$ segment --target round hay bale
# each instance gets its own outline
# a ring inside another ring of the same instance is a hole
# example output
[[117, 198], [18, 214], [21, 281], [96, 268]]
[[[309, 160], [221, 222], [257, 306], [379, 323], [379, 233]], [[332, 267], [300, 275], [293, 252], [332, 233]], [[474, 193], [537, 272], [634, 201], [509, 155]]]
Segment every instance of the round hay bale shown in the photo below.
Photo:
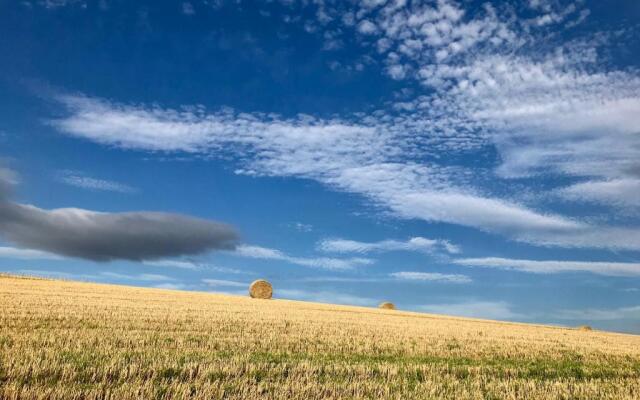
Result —
[[271, 299], [273, 293], [273, 289], [271, 284], [267, 280], [260, 279], [251, 283], [249, 290], [249, 294], [251, 298], [266, 299]]
[[582, 331], [591, 331], [594, 329], [591, 326], [587, 325], [582, 325], [576, 328], [579, 330]]
[[395, 310], [396, 308], [394, 304], [390, 302], [384, 302], [379, 305], [379, 308], [384, 309], [391, 310]]

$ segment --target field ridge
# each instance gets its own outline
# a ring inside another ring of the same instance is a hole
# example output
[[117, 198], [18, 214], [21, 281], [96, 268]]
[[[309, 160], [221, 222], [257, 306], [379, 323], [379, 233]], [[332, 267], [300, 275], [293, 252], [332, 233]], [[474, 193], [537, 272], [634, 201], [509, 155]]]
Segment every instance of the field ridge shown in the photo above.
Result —
[[532, 399], [640, 399], [640, 336], [598, 331], [582, 331], [561, 327], [486, 320], [288, 300], [258, 300], [240, 296], [9, 276], [0, 274], [0, 377], [0, 398], [105, 398], [122, 399], [145, 398], [315, 399], [366, 398], [421, 399], [440, 398], [473, 399], [497, 398]]

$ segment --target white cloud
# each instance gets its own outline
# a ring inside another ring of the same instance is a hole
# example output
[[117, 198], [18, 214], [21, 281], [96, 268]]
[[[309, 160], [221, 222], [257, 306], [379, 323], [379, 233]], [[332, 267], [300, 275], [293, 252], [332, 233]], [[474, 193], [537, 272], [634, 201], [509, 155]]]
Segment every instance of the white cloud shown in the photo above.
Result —
[[580, 10], [581, 2], [573, 2], [562, 8], [561, 3], [548, 1], [535, 0], [537, 1], [529, 1], [529, 7], [535, 10], [543, 12], [542, 14], [526, 22], [539, 27], [563, 22], [570, 18], [575, 18], [571, 21], [568, 22], [571, 27], [581, 22], [590, 14], [589, 10], [585, 9]]
[[625, 178], [601, 181], [595, 180], [578, 183], [558, 190], [558, 194], [569, 200], [591, 202], [615, 206], [623, 208], [635, 208], [640, 207], [640, 179]]
[[318, 244], [318, 248], [323, 251], [329, 252], [348, 253], [352, 252], [359, 253], [366, 253], [378, 251], [396, 251], [400, 250], [407, 251], [416, 251], [430, 254], [431, 253], [442, 251], [452, 254], [460, 253], [460, 248], [446, 240], [440, 239], [430, 239], [422, 237], [413, 237], [406, 241], [391, 240], [391, 239], [375, 242], [364, 242], [342, 239], [325, 239]]
[[[415, 79], [427, 88], [413, 98], [396, 103], [394, 112], [382, 110], [324, 119], [306, 115], [290, 118], [264, 113], [243, 113], [227, 109], [212, 113], [197, 105], [176, 110], [144, 105], [127, 105], [79, 95], [57, 96], [70, 114], [51, 123], [62, 132], [108, 145], [150, 151], [235, 156], [239, 174], [310, 178], [339, 191], [361, 194], [373, 204], [401, 218], [456, 224], [505, 235], [516, 240], [543, 246], [584, 247], [640, 250], [640, 230], [629, 226], [598, 225], [518, 203], [517, 190], [510, 187], [509, 180], [546, 175], [584, 177], [595, 182], [637, 179], [640, 169], [637, 154], [639, 143], [637, 116], [640, 109], [640, 80], [636, 70], [612, 70], [597, 49], [608, 41], [606, 35], [563, 43], [545, 27], [552, 23], [575, 24], [589, 13], [580, 6], [560, 7], [547, 3], [531, 6], [534, 20], [523, 21], [515, 7], [488, 4], [471, 14], [456, 2], [443, 0], [433, 4], [405, 4], [391, 1], [371, 7], [361, 4], [339, 7], [326, 3], [309, 5], [318, 8], [315, 21], [301, 20], [339, 41], [339, 32], [363, 31], [360, 42], [381, 58], [385, 71], [395, 79]], [[493, 175], [478, 168], [444, 166], [439, 160], [490, 152], [495, 149], [497, 166]], [[621, 203], [632, 201], [633, 188], [602, 194], [606, 188], [582, 187], [567, 190], [603, 200], [615, 197]], [[551, 51], [540, 50], [540, 39], [550, 43]]]
[[368, 35], [373, 34], [377, 32], [377, 28], [375, 24], [368, 20], [364, 20], [360, 22], [358, 26], [358, 30], [360, 33]]
[[195, 10], [193, 6], [190, 2], [186, 1], [182, 3], [182, 13], [186, 15], [193, 15], [195, 14]]
[[386, 205], [399, 217], [411, 219], [421, 219], [433, 222], [445, 222], [478, 228], [485, 231], [513, 234], [524, 232], [572, 231], [583, 226], [567, 218], [551, 214], [547, 215], [536, 212], [508, 201], [484, 197], [463, 186], [455, 187], [450, 181], [454, 173], [459, 171], [442, 169], [436, 166], [425, 166], [412, 163], [378, 163], [368, 165], [345, 168], [337, 177], [324, 178], [333, 186], [346, 191], [366, 194], [377, 203]]
[[588, 226], [581, 229], [572, 231], [560, 232], [550, 232], [546, 234], [542, 232], [523, 233], [519, 239], [524, 242], [534, 243], [547, 246], [561, 246], [567, 248], [578, 248], [582, 247], [603, 248], [625, 250], [640, 250], [640, 229], [634, 227], [628, 228], [622, 228], [606, 226], [601, 227], [593, 226]]
[[345, 270], [352, 269], [358, 266], [368, 265], [373, 264], [373, 260], [365, 258], [355, 258], [341, 259], [320, 257], [318, 258], [307, 258], [290, 256], [278, 250], [258, 246], [242, 245], [236, 247], [236, 251], [230, 254], [251, 258], [276, 260], [302, 266], [332, 270]]
[[349, 305], [364, 306], [371, 306], [376, 305], [379, 301], [371, 298], [356, 296], [348, 294], [328, 291], [315, 291], [317, 292], [292, 289], [282, 289], [274, 292], [274, 297], [278, 298], [309, 301], [324, 303]]
[[[390, 2], [375, 15], [375, 24], [379, 29], [367, 29], [367, 33], [379, 37], [383, 42], [378, 41], [376, 50], [386, 55], [389, 63], [396, 65], [398, 60], [409, 63], [415, 67], [432, 64], [453, 58], [469, 50], [490, 46], [497, 51], [500, 46], [518, 41], [509, 20], [501, 21], [493, 7], [488, 5], [471, 15], [466, 13], [459, 5], [451, 1], [439, 1], [436, 5], [428, 4], [413, 4], [409, 6]], [[393, 77], [394, 69], [389, 69], [388, 73]], [[369, 20], [363, 20], [358, 27], [359, 31], [364, 22]]]
[[379, 278], [357, 277], [330, 276], [329, 276], [318, 276], [314, 277], [308, 277], [295, 280], [301, 282], [324, 282], [347, 283], [368, 283], [375, 282], [377, 283], [386, 281], [386, 279]]
[[387, 71], [390, 77], [396, 80], [401, 80], [405, 78], [407, 73], [407, 70], [405, 66], [399, 64], [395, 64], [388, 67]]
[[246, 283], [235, 281], [226, 280], [210, 279], [202, 279], [202, 282], [208, 285], [208, 286], [217, 287], [247, 287], [248, 289], [248, 284]]
[[629, 307], [625, 307], [610, 309], [595, 309], [573, 310], [561, 310], [553, 315], [555, 318], [567, 320], [597, 321], [618, 320], [629, 320], [640, 321], [640, 306], [633, 306]]
[[470, 302], [439, 304], [422, 305], [417, 308], [421, 311], [429, 313], [451, 315], [456, 316], [478, 318], [482, 318], [498, 320], [509, 320], [522, 318], [522, 315], [514, 312], [509, 304], [505, 302], [479, 301], [468, 301]]
[[223, 267], [214, 265], [204, 262], [199, 262], [187, 260], [173, 259], [159, 259], [161, 260], [143, 261], [142, 263], [147, 266], [186, 269], [204, 271], [213, 271], [222, 273], [239, 274], [251, 274], [251, 272], [234, 268]]
[[152, 287], [160, 289], [177, 290], [189, 290], [193, 288], [191, 285], [189, 285], [181, 283], [162, 283], [154, 285]]
[[240, 149], [246, 145], [258, 153], [255, 157], [243, 160], [247, 165], [236, 172], [247, 174], [304, 177], [314, 179], [341, 190], [364, 194], [405, 217], [449, 222], [498, 231], [513, 228], [529, 229], [539, 227], [571, 227], [576, 225], [560, 217], [543, 215], [509, 202], [482, 197], [451, 185], [450, 175], [459, 171], [408, 163], [389, 163], [384, 160], [400, 150], [388, 147], [395, 131], [367, 125], [356, 125], [335, 120], [319, 121], [309, 117], [298, 121], [287, 121], [259, 115], [234, 114], [230, 112], [206, 115], [196, 113], [122, 106], [83, 97], [63, 96], [61, 100], [73, 113], [70, 117], [53, 122], [55, 126], [65, 132], [102, 143], [131, 148], [160, 151], [215, 152], [224, 144], [227, 151], [239, 146], [237, 154], [248, 154]]
[[9, 271], [9, 273], [13, 273], [18, 275], [35, 276], [54, 279], [86, 280], [98, 280], [101, 278], [97, 275], [83, 274], [76, 274], [59, 271], [44, 270], [32, 269], [19, 269], [21, 270]]
[[178, 151], [190, 153], [207, 152], [232, 151], [244, 166], [235, 172], [244, 174], [299, 177], [314, 179], [338, 190], [363, 194], [376, 204], [386, 207], [398, 217], [464, 225], [491, 232], [501, 233], [525, 242], [565, 246], [576, 236], [576, 246], [618, 248], [640, 248], [640, 242], [621, 238], [621, 242], [590, 240], [589, 234], [595, 227], [554, 214], [537, 212], [513, 202], [484, 196], [468, 186], [464, 169], [417, 163], [408, 160], [402, 163], [385, 161], [402, 153], [402, 144], [390, 145], [401, 138], [393, 126], [379, 126], [380, 120], [365, 118], [362, 125], [336, 120], [319, 120], [307, 116], [294, 120], [284, 120], [274, 115], [240, 114], [228, 111], [206, 115], [202, 110], [182, 111], [125, 106], [85, 97], [61, 96], [60, 100], [72, 111], [70, 117], [52, 122], [57, 128], [70, 134], [88, 138], [101, 143], [152, 151]]
[[434, 281], [450, 283], [471, 283], [472, 279], [466, 275], [456, 274], [429, 273], [423, 272], [417, 272], [403, 271], [399, 272], [391, 273], [390, 276], [394, 278], [402, 280], [417, 281]]
[[30, 260], [40, 259], [47, 260], [59, 260], [63, 258], [54, 254], [42, 251], [29, 249], [9, 247], [0, 247], [0, 257], [3, 258], [19, 259]]
[[288, 224], [289, 227], [291, 227], [296, 230], [302, 232], [312, 232], [313, 230], [313, 225], [299, 222], [295, 222], [295, 223]]
[[628, 72], [607, 72], [590, 74], [577, 70], [582, 63], [589, 66], [590, 62], [579, 62], [578, 66], [564, 53], [540, 62], [500, 56], [490, 56], [470, 66], [464, 77], [466, 83], [470, 74], [476, 74], [475, 81], [458, 90], [453, 96], [473, 119], [494, 130], [491, 138], [504, 160], [497, 170], [501, 177], [515, 178], [547, 173], [574, 176], [618, 179], [637, 176], [638, 165], [636, 148], [640, 143], [637, 133], [637, 115], [640, 110], [640, 77]]
[[26, 1], [22, 4], [37, 5], [49, 9], [55, 9], [68, 6], [77, 6], [81, 8], [86, 8], [87, 6], [86, 0], [38, 0], [34, 1]]
[[125, 193], [132, 193], [136, 192], [136, 189], [130, 186], [117, 182], [89, 177], [81, 173], [67, 170], [68, 171], [61, 171], [57, 177], [59, 181], [68, 185], [91, 190], [116, 192]]
[[157, 274], [149, 274], [145, 273], [139, 274], [124, 274], [112, 272], [100, 272], [99, 276], [106, 278], [121, 280], [147, 281], [151, 282], [166, 281], [174, 281], [175, 279], [165, 275]]
[[164, 267], [185, 269], [196, 270], [200, 269], [199, 265], [190, 261], [175, 260], [169, 259], [160, 259], [162, 260], [144, 261], [143, 262], [144, 265], [156, 267]]
[[493, 268], [543, 274], [551, 274], [567, 272], [588, 272], [600, 275], [613, 276], [640, 276], [640, 263], [601, 262], [587, 261], [542, 261], [490, 257], [486, 258], [470, 258], [454, 260], [453, 263], [469, 267], [476, 267]]
[[[597, 49], [617, 39], [614, 34], [599, 33], [586, 40], [553, 41], [563, 31], [583, 21], [590, 13], [580, 2], [563, 5], [557, 2], [537, 1], [529, 5], [535, 16], [528, 20], [517, 15], [518, 10], [507, 4], [466, 12], [458, 2], [440, 1], [436, 4], [413, 4], [407, 7], [390, 2], [378, 11], [367, 16], [380, 27], [374, 46], [377, 52], [387, 56], [387, 73], [396, 79], [404, 78], [407, 68], [416, 72], [414, 78], [436, 90], [433, 95], [417, 96], [414, 107], [430, 124], [432, 130], [438, 127], [459, 132], [488, 131], [487, 139], [496, 146], [503, 161], [497, 171], [503, 178], [524, 177], [543, 172], [576, 176], [592, 176], [619, 179], [631, 174], [637, 178], [640, 167], [637, 160], [638, 137], [637, 116], [640, 109], [640, 80], [636, 70], [614, 70]], [[552, 49], [544, 54], [537, 44], [542, 40], [553, 42]], [[565, 23], [552, 34], [545, 26]]]
[[280, 260], [288, 258], [285, 254], [278, 250], [258, 246], [242, 245], [236, 248], [235, 254], [246, 257], [264, 259], [273, 259]]
[[22, 269], [9, 272], [20, 275], [37, 276], [46, 278], [57, 279], [102, 282], [121, 281], [146, 282], [152, 287], [171, 289], [190, 289], [194, 287], [184, 284], [173, 278], [165, 275], [144, 273], [140, 274], [125, 274], [108, 271], [97, 272], [93, 274], [75, 273], [59, 271], [32, 269]]

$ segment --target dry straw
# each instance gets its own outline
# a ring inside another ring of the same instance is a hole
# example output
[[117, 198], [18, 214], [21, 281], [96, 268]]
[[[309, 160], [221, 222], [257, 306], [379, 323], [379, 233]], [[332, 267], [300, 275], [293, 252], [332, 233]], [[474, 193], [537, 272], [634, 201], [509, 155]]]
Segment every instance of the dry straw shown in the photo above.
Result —
[[586, 399], [627, 400], [640, 399], [640, 336], [578, 331], [545, 326], [418, 314], [366, 308], [283, 301], [269, 301], [214, 294], [137, 289], [132, 287], [47, 280], [16, 279], [0, 276], [0, 399], [188, 399], [195, 400], [222, 399], [252, 400], [277, 399], [410, 399], [420, 397], [451, 399], [497, 399], [544, 400], [576, 398]]
[[394, 310], [396, 309], [395, 305], [393, 303], [389, 302], [384, 302], [379, 305], [379, 308], [383, 309]]
[[269, 282], [265, 280], [260, 279], [251, 283], [249, 290], [249, 293], [252, 298], [267, 299], [271, 299], [273, 292], [272, 286]]
[[584, 331], [591, 331], [594, 329], [591, 326], [587, 325], [582, 325], [576, 328], [579, 330]]

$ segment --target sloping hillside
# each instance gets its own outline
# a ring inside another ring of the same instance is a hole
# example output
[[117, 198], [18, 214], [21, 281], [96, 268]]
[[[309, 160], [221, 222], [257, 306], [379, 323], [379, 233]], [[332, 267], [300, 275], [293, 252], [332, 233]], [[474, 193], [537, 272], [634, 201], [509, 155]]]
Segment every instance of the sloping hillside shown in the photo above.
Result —
[[272, 398], [316, 399], [333, 398], [454, 398], [458, 399], [509, 398], [551, 399], [582, 398], [640, 399], [640, 336], [439, 316], [396, 311], [279, 300], [260, 300], [234, 296], [1, 276], [0, 283], [0, 398], [150, 398], [239, 399]]

